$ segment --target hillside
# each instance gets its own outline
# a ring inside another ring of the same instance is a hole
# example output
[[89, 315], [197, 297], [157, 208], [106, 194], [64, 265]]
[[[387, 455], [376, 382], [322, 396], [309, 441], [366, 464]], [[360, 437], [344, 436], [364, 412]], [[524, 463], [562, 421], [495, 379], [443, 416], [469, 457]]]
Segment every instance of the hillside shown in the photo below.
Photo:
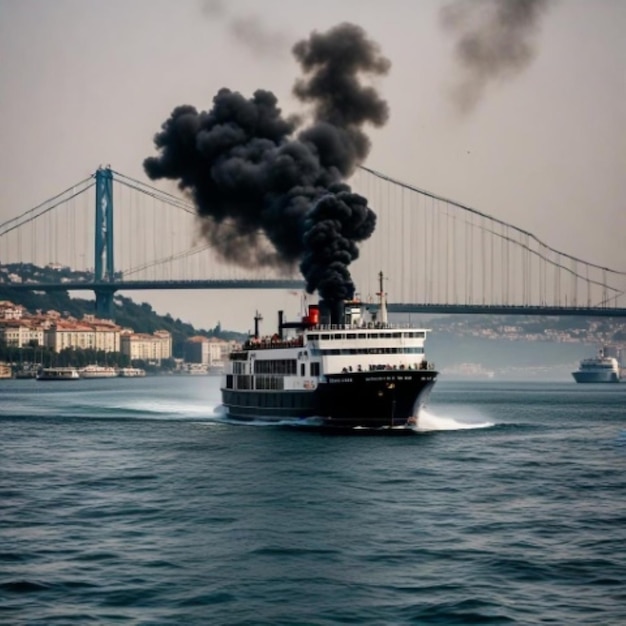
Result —
[[[62, 278], [77, 280], [83, 280], [88, 277], [84, 273], [73, 272], [67, 268], [40, 268], [32, 265], [12, 264], [0, 267], [0, 300], [8, 300], [16, 304], [24, 306], [29, 312], [55, 310], [65, 316], [70, 316], [80, 319], [86, 314], [95, 314], [95, 301], [71, 297], [67, 292], [17, 292], [2, 286], [9, 274], [20, 277], [23, 281], [34, 280], [41, 282], [57, 282]], [[172, 318], [169, 314], [162, 316], [156, 313], [148, 303], [138, 304], [129, 298], [117, 294], [114, 300], [114, 321], [121, 326], [130, 328], [139, 333], [152, 333], [157, 330], [166, 330], [172, 334], [174, 357], [182, 357], [182, 346], [187, 338], [197, 335], [216, 337], [226, 340], [241, 340], [246, 337], [240, 333], [221, 329], [220, 322], [213, 329], [197, 329], [192, 325], [179, 319]]]

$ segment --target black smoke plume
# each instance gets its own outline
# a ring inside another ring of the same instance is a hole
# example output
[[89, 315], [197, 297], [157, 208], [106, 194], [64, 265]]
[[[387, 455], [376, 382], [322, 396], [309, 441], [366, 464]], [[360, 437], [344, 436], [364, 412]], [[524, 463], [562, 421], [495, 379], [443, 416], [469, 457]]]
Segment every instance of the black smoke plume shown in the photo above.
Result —
[[526, 68], [535, 57], [534, 37], [539, 27], [541, 17], [553, 0], [454, 0], [442, 7], [440, 15], [442, 25], [456, 37], [455, 55], [463, 71], [460, 81], [453, 92], [454, 101], [461, 112], [468, 112], [473, 109], [481, 97], [488, 83], [494, 80], [505, 79], [516, 75]]
[[366, 123], [381, 127], [388, 118], [388, 106], [371, 86], [361, 84], [360, 77], [385, 74], [391, 65], [360, 27], [345, 22], [323, 34], [315, 33], [292, 48], [305, 74], [294, 84], [294, 94], [312, 109], [312, 122], [303, 128], [299, 117], [283, 117], [274, 94], [260, 89], [249, 99], [224, 87], [213, 98], [213, 107], [205, 112], [188, 105], [176, 107], [154, 139], [159, 156], [145, 158], [144, 169], [151, 179], [167, 178], [177, 180], [180, 189], [192, 197], [202, 222], [202, 231], [222, 259], [247, 267], [269, 266], [287, 269], [299, 263], [310, 293], [317, 290], [322, 298], [333, 300], [352, 297], [355, 289], [347, 266], [358, 257], [357, 243], [371, 236], [377, 220], [366, 199], [352, 192], [344, 181], [367, 156], [371, 145], [362, 128]]
[[282, 57], [288, 45], [288, 39], [285, 33], [268, 28], [260, 16], [253, 14], [238, 14], [237, 7], [233, 2], [227, 4], [221, 0], [202, 0], [201, 5], [202, 13], [213, 21], [219, 20], [236, 42], [256, 56], [277, 57]]

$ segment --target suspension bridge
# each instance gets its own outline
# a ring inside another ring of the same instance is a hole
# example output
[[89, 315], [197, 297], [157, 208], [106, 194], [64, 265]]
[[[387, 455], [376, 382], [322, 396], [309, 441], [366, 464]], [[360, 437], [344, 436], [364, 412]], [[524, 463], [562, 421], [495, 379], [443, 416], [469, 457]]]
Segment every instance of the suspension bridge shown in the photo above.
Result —
[[[464, 313], [603, 316], [626, 317], [626, 273], [600, 266], [555, 249], [529, 232], [480, 211], [394, 179], [362, 166], [349, 182], [355, 191], [367, 197], [378, 218], [374, 235], [360, 245], [360, 257], [349, 267], [361, 299], [375, 301], [380, 270], [388, 277], [387, 288], [390, 312]], [[11, 291], [89, 290], [95, 293], [97, 315], [111, 317], [116, 291], [167, 289], [304, 289], [304, 282], [296, 267], [270, 268], [245, 268], [222, 261], [202, 236], [202, 223], [191, 202], [106, 167], [26, 212], [0, 224], [0, 288]], [[32, 274], [25, 280], [8, 270], [17, 263], [30, 265]], [[37, 268], [47, 268], [47, 281]]]

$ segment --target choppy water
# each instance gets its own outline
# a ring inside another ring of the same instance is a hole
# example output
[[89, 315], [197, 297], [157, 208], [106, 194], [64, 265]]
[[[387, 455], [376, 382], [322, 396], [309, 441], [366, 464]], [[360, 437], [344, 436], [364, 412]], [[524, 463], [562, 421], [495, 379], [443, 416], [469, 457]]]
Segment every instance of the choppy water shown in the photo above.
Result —
[[626, 385], [584, 386], [571, 383], [437, 383], [421, 432], [402, 437], [329, 436], [299, 429], [228, 424], [215, 411], [219, 403], [218, 380], [204, 377], [95, 380], [60, 383], [0, 380], [0, 624], [273, 624], [399, 624], [625, 624], [626, 612]]

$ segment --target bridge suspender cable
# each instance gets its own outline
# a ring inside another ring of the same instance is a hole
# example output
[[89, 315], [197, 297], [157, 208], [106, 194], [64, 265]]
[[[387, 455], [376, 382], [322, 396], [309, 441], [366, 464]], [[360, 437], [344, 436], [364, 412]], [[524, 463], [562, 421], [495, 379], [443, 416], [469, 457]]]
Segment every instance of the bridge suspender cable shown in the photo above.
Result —
[[[458, 202], [408, 184], [388, 176], [370, 168], [360, 165], [359, 168], [381, 179], [407, 189], [442, 202], [455, 206], [463, 210], [516, 231], [517, 232], [530, 238], [545, 249], [555, 253], [576, 262], [617, 275], [626, 276], [626, 271], [622, 271], [616, 270], [592, 263], [557, 250], [546, 244], [539, 239], [533, 234], [514, 225], [477, 210]], [[513, 241], [510, 237], [508, 241]]]

